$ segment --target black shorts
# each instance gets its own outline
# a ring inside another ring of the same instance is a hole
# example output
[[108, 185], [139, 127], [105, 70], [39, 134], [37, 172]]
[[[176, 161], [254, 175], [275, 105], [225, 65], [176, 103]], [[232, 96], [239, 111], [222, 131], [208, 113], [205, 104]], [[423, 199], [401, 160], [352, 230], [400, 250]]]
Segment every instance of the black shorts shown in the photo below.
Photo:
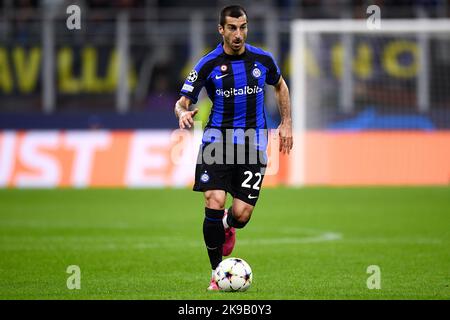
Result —
[[249, 152], [248, 146], [243, 146], [235, 145], [233, 155], [228, 156], [225, 148], [219, 152], [215, 153], [216, 158], [220, 161], [211, 161], [211, 159], [205, 159], [205, 149], [212, 146], [212, 144], [200, 146], [199, 155], [198, 154], [195, 176], [195, 182], [193, 190], [203, 192], [209, 190], [223, 190], [231, 194], [235, 198], [239, 199], [253, 206], [255, 206], [259, 196], [267, 165], [267, 158], [266, 151], [261, 151]]

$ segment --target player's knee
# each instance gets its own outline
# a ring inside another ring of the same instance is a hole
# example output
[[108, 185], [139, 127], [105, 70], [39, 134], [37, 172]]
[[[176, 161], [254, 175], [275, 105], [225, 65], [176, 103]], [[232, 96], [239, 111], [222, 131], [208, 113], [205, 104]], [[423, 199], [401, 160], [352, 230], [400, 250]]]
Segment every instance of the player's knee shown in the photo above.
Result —
[[233, 215], [235, 219], [239, 224], [241, 227], [241, 228], [245, 226], [249, 221], [251, 217], [253, 211], [253, 207], [251, 206], [245, 206], [240, 208], [238, 209], [240, 210], [233, 210]]
[[219, 191], [213, 190], [215, 191], [207, 191], [204, 193], [205, 197], [205, 206], [208, 208], [219, 210], [224, 209], [226, 200], [226, 196], [224, 191]]
[[245, 223], [246, 224], [250, 220], [252, 212], [250, 211], [243, 211], [245, 212], [238, 217], [240, 218], [237, 218], [237, 221], [241, 223]]

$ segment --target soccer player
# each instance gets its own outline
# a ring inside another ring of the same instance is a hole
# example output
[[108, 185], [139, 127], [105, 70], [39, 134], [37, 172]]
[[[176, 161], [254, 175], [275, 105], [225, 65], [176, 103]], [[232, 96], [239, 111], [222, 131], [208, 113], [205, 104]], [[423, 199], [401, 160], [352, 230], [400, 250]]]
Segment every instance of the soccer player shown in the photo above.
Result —
[[[228, 6], [221, 10], [218, 28], [223, 40], [214, 50], [203, 56], [188, 76], [181, 90], [181, 97], [175, 104], [175, 112], [181, 129], [190, 128], [194, 123], [193, 119], [198, 109], [190, 110], [190, 106], [197, 102], [200, 90], [204, 87], [213, 103], [209, 119], [204, 131], [196, 167], [194, 191], [204, 192], [205, 204], [205, 216], [203, 226], [204, 239], [213, 273], [223, 257], [231, 254], [235, 243], [235, 229], [243, 228], [249, 221], [257, 201], [266, 166], [267, 128], [264, 107], [264, 88], [266, 83], [274, 86], [276, 99], [282, 120], [279, 126], [280, 152], [289, 153], [293, 144], [289, 90], [272, 55], [262, 49], [246, 44], [247, 32], [247, 13], [241, 6]], [[231, 194], [233, 201], [230, 208], [225, 209], [227, 193]], [[219, 290], [212, 276], [208, 290]]]

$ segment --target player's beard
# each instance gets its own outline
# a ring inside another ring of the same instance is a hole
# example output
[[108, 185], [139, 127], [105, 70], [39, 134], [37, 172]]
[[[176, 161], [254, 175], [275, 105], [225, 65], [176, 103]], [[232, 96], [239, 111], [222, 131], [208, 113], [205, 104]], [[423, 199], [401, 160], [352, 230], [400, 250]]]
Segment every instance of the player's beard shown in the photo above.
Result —
[[232, 47], [235, 52], [239, 52], [239, 51], [242, 47], [242, 41], [237, 42], [233, 41], [232, 43]]
[[234, 52], [237, 54], [238, 54], [240, 50], [241, 50], [244, 45], [244, 39], [242, 39], [238, 41], [234, 40], [229, 41], [229, 46], [232, 50]]

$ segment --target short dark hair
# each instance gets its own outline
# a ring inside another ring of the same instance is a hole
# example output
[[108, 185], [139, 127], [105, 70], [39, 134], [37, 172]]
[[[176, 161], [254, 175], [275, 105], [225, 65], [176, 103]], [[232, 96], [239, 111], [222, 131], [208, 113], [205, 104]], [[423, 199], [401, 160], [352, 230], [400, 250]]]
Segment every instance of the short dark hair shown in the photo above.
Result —
[[247, 14], [245, 10], [242, 6], [236, 5], [230, 5], [232, 6], [227, 6], [222, 9], [220, 13], [219, 22], [223, 28], [225, 24], [225, 20], [227, 16], [235, 18], [238, 18], [244, 15], [247, 17]]

